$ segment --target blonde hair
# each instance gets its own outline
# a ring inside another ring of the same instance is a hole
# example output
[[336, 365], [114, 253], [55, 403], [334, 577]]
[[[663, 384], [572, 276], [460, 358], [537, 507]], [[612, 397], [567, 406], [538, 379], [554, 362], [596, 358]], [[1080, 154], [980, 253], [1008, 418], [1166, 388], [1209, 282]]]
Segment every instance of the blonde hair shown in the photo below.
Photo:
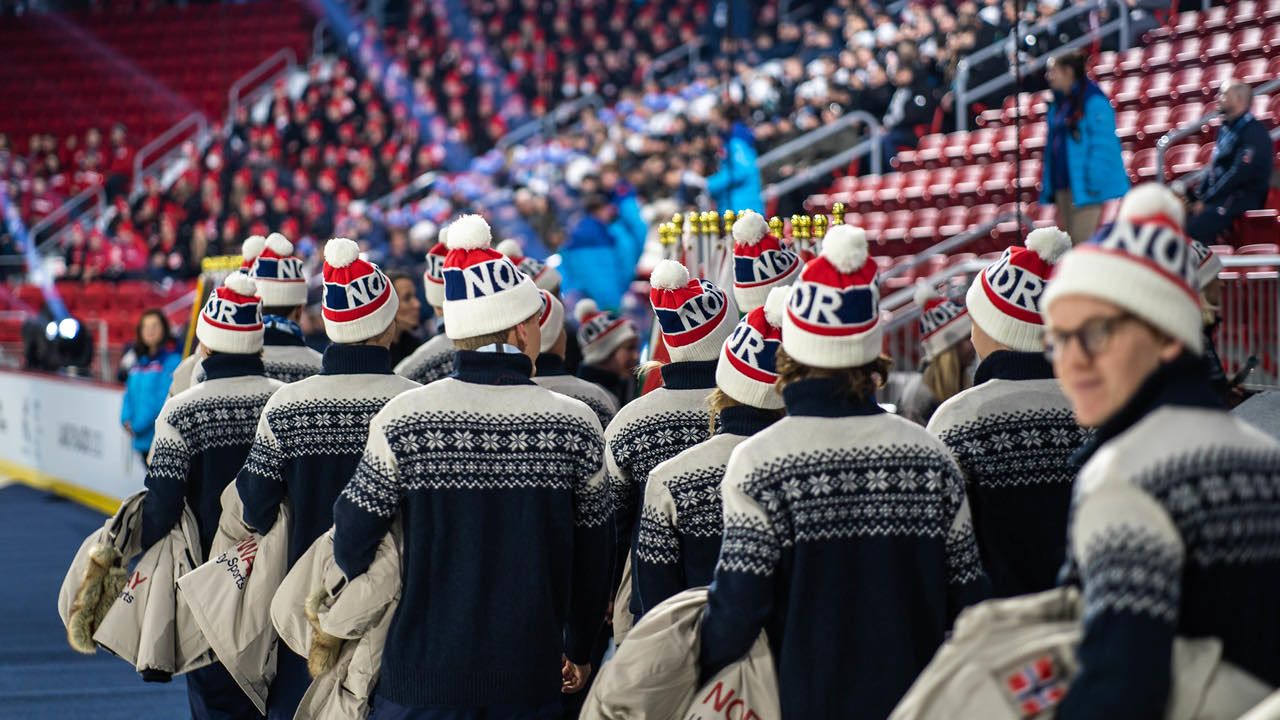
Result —
[[832, 369], [814, 367], [802, 364], [786, 353], [785, 349], [780, 348], [776, 353], [775, 362], [779, 376], [776, 385], [780, 393], [787, 384], [805, 379], [822, 377], [834, 379], [841, 382], [843, 392], [851, 402], [860, 402], [874, 396], [874, 391], [885, 384], [894, 361], [886, 355], [881, 355], [869, 363], [855, 367]]
[[735, 407], [751, 407], [760, 412], [774, 415], [775, 419], [780, 419], [786, 414], [783, 409], [771, 410], [760, 408], [738, 401], [717, 387], [711, 393], [707, 398], [707, 402], [711, 410], [709, 433], [714, 434], [719, 416], [726, 408]]
[[506, 343], [510, 333], [510, 328], [504, 330], [467, 338], [455, 339], [454, 342], [455, 349], [473, 351], [488, 345]]
[[949, 347], [933, 359], [923, 372], [923, 382], [939, 403], [943, 402], [969, 387], [971, 380], [960, 359], [959, 344]]

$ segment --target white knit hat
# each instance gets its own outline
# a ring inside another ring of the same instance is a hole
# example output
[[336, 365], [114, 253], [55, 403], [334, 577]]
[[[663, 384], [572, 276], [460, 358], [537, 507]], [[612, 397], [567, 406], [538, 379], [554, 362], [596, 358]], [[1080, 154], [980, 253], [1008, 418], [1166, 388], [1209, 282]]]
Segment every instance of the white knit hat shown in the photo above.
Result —
[[709, 281], [701, 279], [691, 279], [687, 269], [675, 260], [661, 260], [650, 275], [651, 288], [650, 297], [662, 336], [672, 362], [716, 360], [723, 343], [732, 333], [737, 322], [738, 315], [735, 303], [724, 291]]
[[616, 349], [629, 340], [639, 338], [634, 324], [629, 320], [618, 317], [609, 312], [600, 310], [594, 300], [588, 298], [578, 302], [574, 310], [574, 314], [579, 323], [577, 337], [582, 354], [583, 363], [589, 365], [597, 365], [609, 357]]
[[542, 309], [542, 301], [537, 287], [506, 257], [489, 246], [491, 237], [489, 224], [480, 215], [464, 215], [450, 225], [447, 242], [449, 251], [444, 264], [444, 302], [447, 337], [455, 340], [479, 336], [508, 329], [527, 320]]
[[768, 224], [759, 213], [747, 209], [733, 224], [734, 295], [740, 310], [746, 312], [762, 306], [772, 288], [791, 284], [798, 275], [802, 265], [800, 257], [769, 232]]
[[1038, 352], [1043, 350], [1043, 319], [1041, 313], [1041, 297], [1054, 265], [1071, 247], [1071, 237], [1056, 227], [1035, 229], [1026, 237], [1026, 248], [1014, 246], [1007, 248], [998, 260], [978, 274], [967, 292], [966, 305], [972, 319], [988, 336], [1001, 345], [1020, 352]]
[[1190, 352], [1199, 354], [1203, 349], [1202, 318], [1197, 282], [1199, 261], [1176, 221], [1159, 202], [1153, 202], [1154, 193], [1134, 200], [1125, 196], [1129, 208], [1128, 219], [1117, 221], [1108, 233], [1077, 247], [1061, 258], [1041, 300], [1041, 310], [1046, 314], [1053, 303], [1064, 296], [1081, 295], [1097, 298], [1118, 305], [1183, 343]]
[[334, 343], [356, 343], [378, 336], [394, 322], [399, 304], [398, 295], [389, 280], [376, 265], [359, 258], [359, 246], [348, 238], [333, 238], [326, 243], [324, 250], [322, 313], [326, 334]]
[[242, 272], [238, 271], [227, 276], [222, 286], [211, 292], [198, 317], [196, 333], [201, 345], [213, 351], [232, 354], [250, 354], [259, 352], [263, 345], [264, 327], [262, 317], [262, 301], [255, 295], [256, 289], [254, 281]]
[[[445, 259], [448, 253], [448, 249], [443, 240], [435, 245], [425, 256], [424, 289], [427, 303], [434, 308], [442, 308], [444, 301], [444, 281], [443, 272]], [[440, 235], [444, 237], [445, 231], [441, 230]]]
[[546, 290], [539, 290], [543, 302], [539, 323], [541, 334], [540, 353], [549, 352], [556, 342], [560, 334], [564, 329], [564, 308], [560, 300]]
[[857, 367], [872, 362], [881, 355], [883, 348], [883, 327], [879, 314], [880, 296], [876, 263], [868, 253], [866, 233], [863, 229], [843, 224], [831, 229], [825, 236], [821, 253], [805, 265], [790, 295], [783, 319], [783, 347], [790, 356], [802, 364], [823, 368]]
[[[250, 273], [257, 285], [259, 295], [265, 307], [293, 307], [307, 304], [307, 279], [303, 270], [303, 260], [293, 256], [295, 246], [281, 233], [272, 233], [265, 238], [264, 246], [252, 261]], [[248, 240], [244, 245], [249, 246]]]
[[1202, 242], [1188, 237], [1191, 251], [1198, 261], [1197, 276], [1197, 289], [1202, 290], [1218, 277], [1219, 273], [1223, 271], [1223, 265], [1221, 260], [1215, 252]]
[[933, 286], [922, 280], [916, 286], [914, 299], [921, 312], [920, 321], [921, 341], [926, 360], [931, 361], [952, 346], [970, 337], [972, 324], [966, 308], [946, 298], [941, 297]]
[[266, 238], [261, 235], [251, 235], [243, 241], [241, 251], [243, 260], [241, 268], [246, 274], [250, 273], [254, 262], [265, 248]]
[[507, 239], [499, 243], [496, 249], [511, 259], [519, 269], [532, 279], [537, 287], [542, 290], [555, 291], [560, 287], [563, 278], [556, 269], [544, 262], [531, 257], [524, 256], [522, 248], [515, 240]]
[[781, 323], [790, 290], [789, 286], [771, 288], [764, 304], [748, 313], [736, 326], [733, 333], [725, 342], [716, 369], [716, 382], [719, 389], [738, 402], [762, 409], [781, 409], [785, 404], [775, 385], [778, 377], [775, 358], [782, 339]]

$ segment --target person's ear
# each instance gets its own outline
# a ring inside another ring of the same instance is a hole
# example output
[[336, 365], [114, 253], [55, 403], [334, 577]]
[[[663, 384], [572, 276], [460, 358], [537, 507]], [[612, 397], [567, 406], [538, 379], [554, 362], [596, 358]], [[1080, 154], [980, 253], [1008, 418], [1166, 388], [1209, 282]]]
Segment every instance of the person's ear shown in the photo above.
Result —
[[1171, 362], [1181, 355], [1185, 352], [1185, 347], [1182, 342], [1171, 338], [1166, 338], [1163, 343], [1160, 349], [1159, 354], [1160, 361], [1163, 363]]
[[509, 336], [509, 342], [518, 348], [522, 351], [526, 350], [527, 340], [527, 332], [525, 323], [521, 323], [514, 326]]

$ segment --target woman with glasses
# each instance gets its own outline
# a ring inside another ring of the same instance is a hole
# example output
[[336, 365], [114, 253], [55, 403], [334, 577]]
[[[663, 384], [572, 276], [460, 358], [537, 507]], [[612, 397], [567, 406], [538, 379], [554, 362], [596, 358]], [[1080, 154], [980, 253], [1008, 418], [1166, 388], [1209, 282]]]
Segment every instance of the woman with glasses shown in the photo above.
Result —
[[1078, 422], [1095, 433], [1075, 457], [1083, 463], [1073, 491], [1064, 578], [1081, 586], [1084, 603], [1084, 635], [1077, 653], [1081, 668], [1058, 712], [1057, 718], [1161, 718], [1169, 692], [1173, 636], [1212, 636], [1222, 640], [1224, 657], [1270, 684], [1280, 684], [1280, 444], [1226, 413], [1209, 385], [1201, 354], [1203, 338], [1196, 275], [1199, 263], [1178, 222], [1155, 206], [1127, 215], [1106, 233], [1064, 255], [1042, 298], [1047, 355]]

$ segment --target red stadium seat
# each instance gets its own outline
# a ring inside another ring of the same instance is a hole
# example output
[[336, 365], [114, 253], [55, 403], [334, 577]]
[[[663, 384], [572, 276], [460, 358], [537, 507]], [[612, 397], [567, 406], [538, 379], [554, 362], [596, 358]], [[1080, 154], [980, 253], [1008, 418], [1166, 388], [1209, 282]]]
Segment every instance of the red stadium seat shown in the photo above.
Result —
[[1280, 231], [1280, 211], [1272, 209], [1246, 211], [1234, 224], [1233, 233], [1237, 241], [1246, 244], [1236, 250], [1236, 254], [1280, 254], [1280, 246], [1274, 243], [1261, 242], [1276, 238]]
[[911, 209], [921, 208], [926, 202], [927, 187], [931, 181], [933, 171], [927, 170], [914, 170], [904, 174], [904, 179], [898, 201], [905, 203]]
[[1202, 62], [1208, 62], [1233, 56], [1232, 36], [1227, 33], [1221, 32], [1207, 37], [1201, 46], [1200, 58]]
[[951, 190], [956, 173], [956, 169], [948, 167], [932, 171], [931, 177], [926, 189], [925, 199], [939, 208], [949, 203]]
[[923, 167], [928, 168], [937, 167], [942, 157], [942, 149], [947, 141], [947, 136], [943, 134], [928, 134], [920, 138], [915, 153], [915, 161]]
[[1120, 80], [1115, 87], [1111, 95], [1112, 100], [1118, 107], [1122, 107], [1131, 105], [1136, 106], [1142, 102], [1144, 78], [1140, 76], [1130, 76]]
[[1138, 47], [1127, 50], [1121, 53], [1116, 57], [1113, 72], [1118, 76], [1126, 76], [1132, 74], [1136, 74], [1142, 71], [1146, 54], [1146, 48]]
[[1139, 125], [1139, 112], [1135, 110], [1125, 110], [1116, 113], [1116, 134], [1123, 144], [1135, 141]]
[[1199, 145], [1183, 144], [1171, 147], [1165, 157], [1166, 167], [1166, 173], [1170, 176], [1176, 178], [1198, 169], [1202, 167], [1197, 158], [1200, 149]]
[[1153, 144], [1157, 138], [1172, 129], [1171, 110], [1168, 106], [1161, 106], [1145, 110], [1140, 113], [1137, 120], [1137, 126], [1136, 137], [1139, 143], [1145, 146]]
[[1144, 148], [1135, 152], [1131, 161], [1127, 164], [1131, 181], [1135, 183], [1150, 181], [1155, 178], [1156, 171], [1155, 166], [1156, 148]]
[[1266, 50], [1263, 29], [1258, 27], [1249, 27], [1238, 30], [1231, 34], [1229, 41], [1231, 58], [1244, 58], [1262, 54]]
[[985, 171], [984, 166], [974, 165], [959, 167], [953, 184], [952, 197], [967, 203], [976, 202], [975, 198], [981, 197], [983, 193], [982, 183]]

